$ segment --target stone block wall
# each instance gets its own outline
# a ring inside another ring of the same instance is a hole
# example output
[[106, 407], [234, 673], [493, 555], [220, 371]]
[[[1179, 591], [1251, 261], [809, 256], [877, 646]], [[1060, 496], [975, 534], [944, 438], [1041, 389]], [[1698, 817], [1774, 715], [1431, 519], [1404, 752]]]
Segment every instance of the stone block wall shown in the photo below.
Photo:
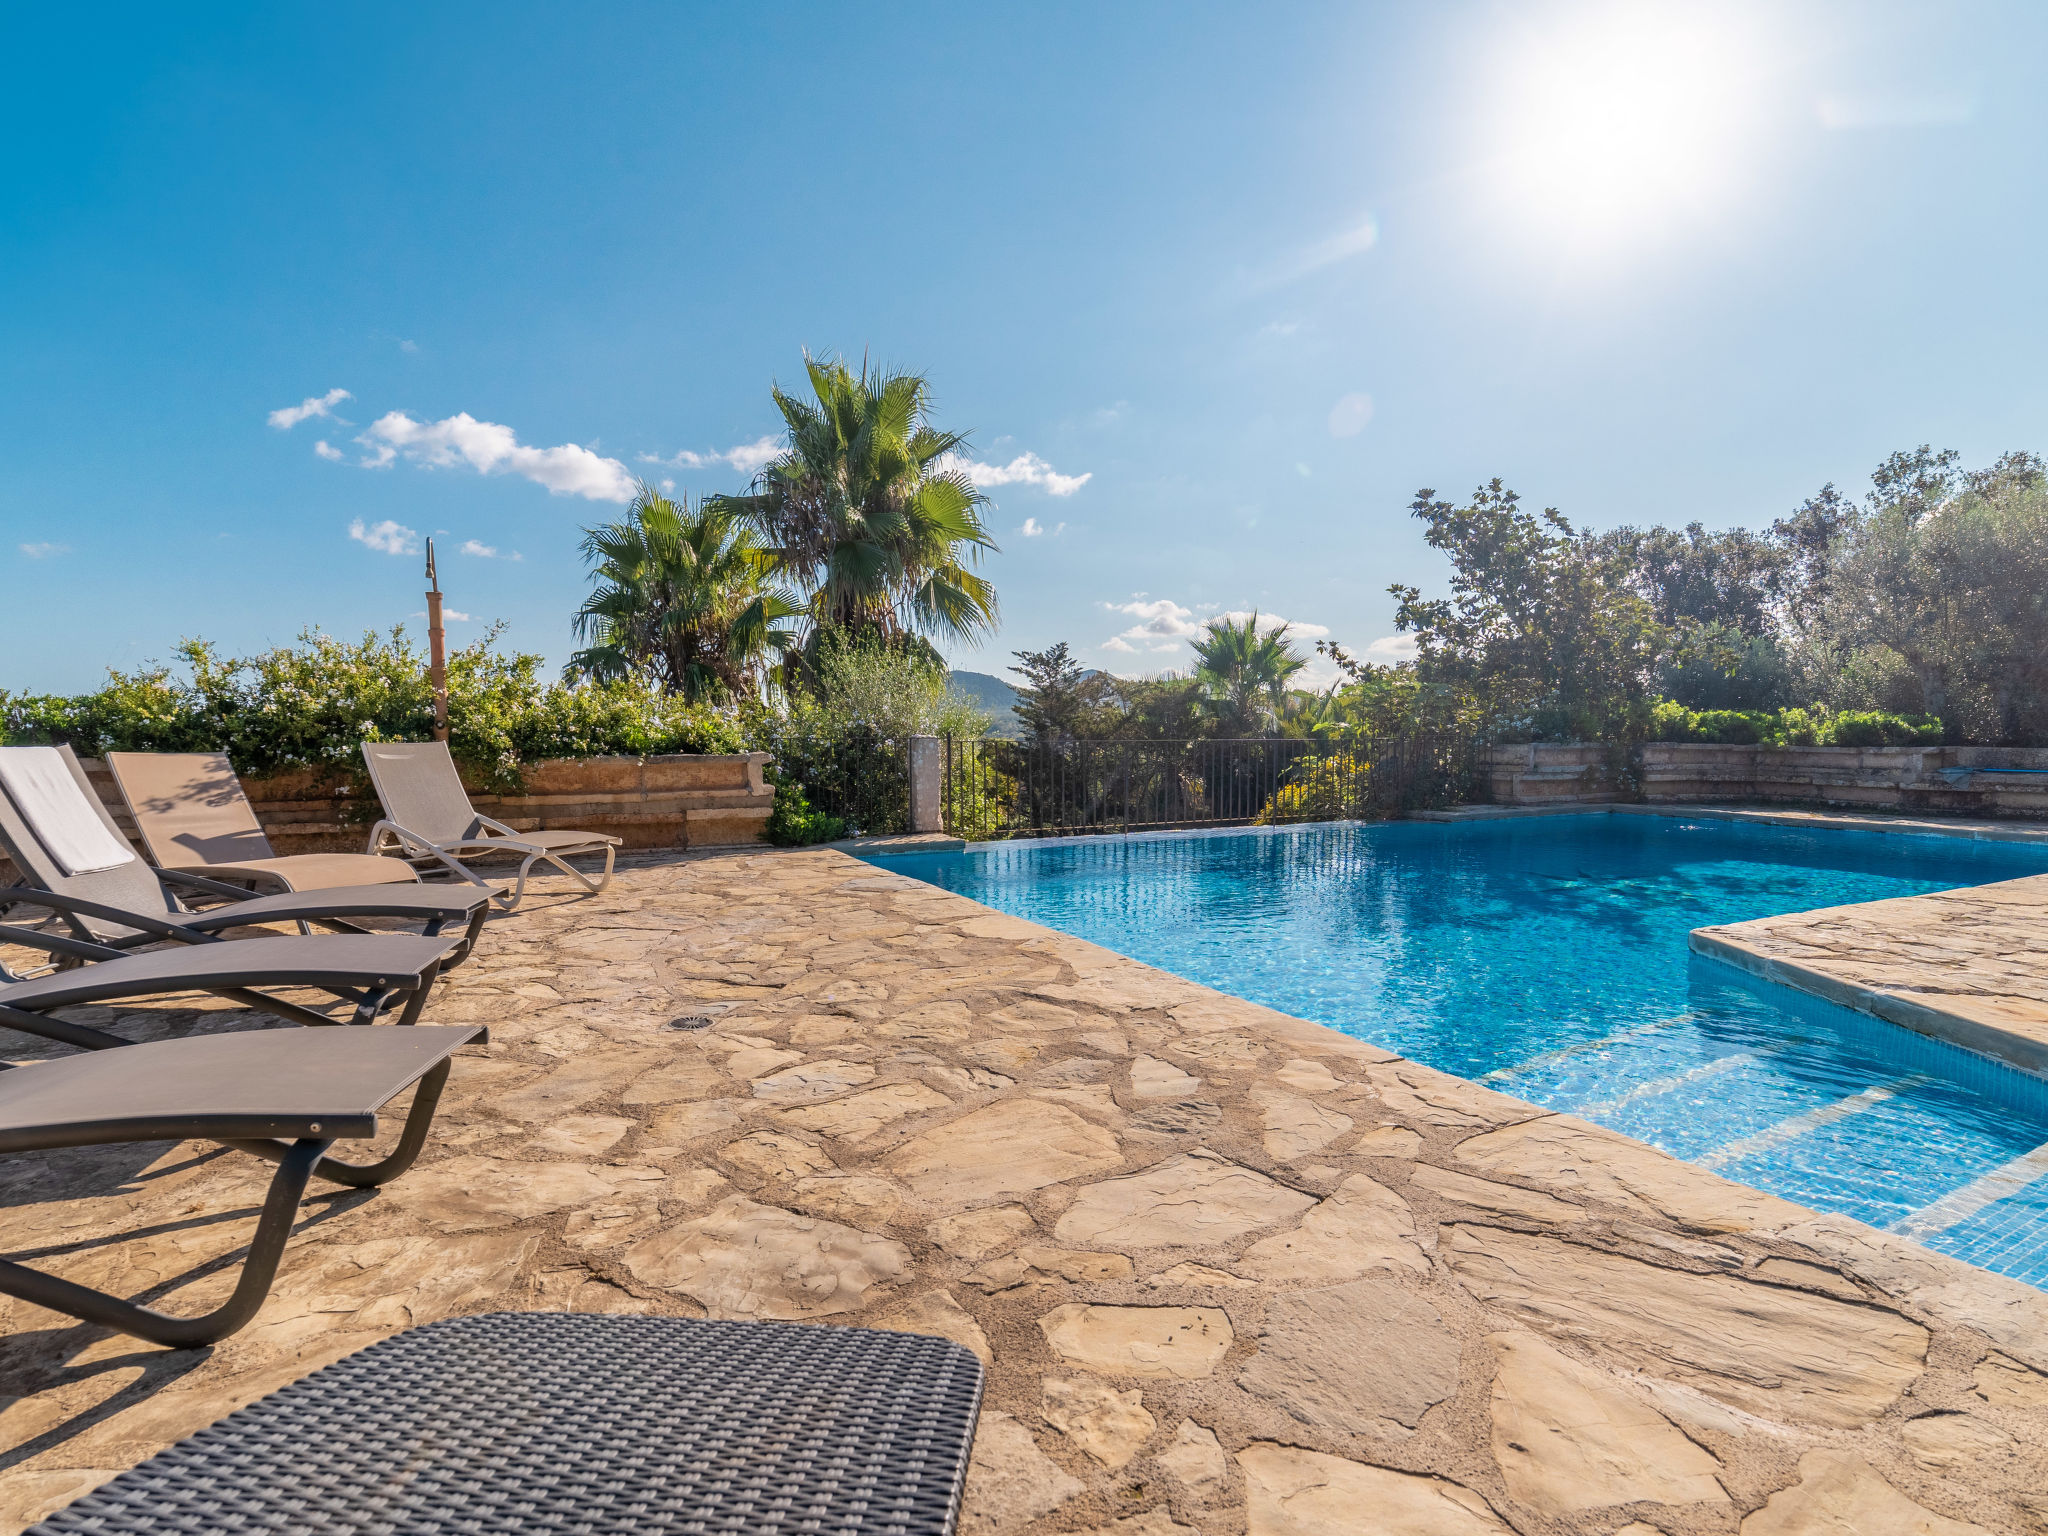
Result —
[[[1824, 805], [1974, 817], [2048, 817], [2048, 749], [1976, 747], [1775, 747], [1653, 742], [1643, 747], [1641, 799], [1649, 803], [1757, 802]], [[1489, 758], [1494, 803], [1523, 806], [1608, 803], [1629, 798], [1616, 783], [1604, 747], [1583, 743], [1533, 743], [1496, 747]]]
[[[470, 790], [477, 812], [518, 829], [578, 829], [619, 836], [627, 849], [694, 848], [759, 842], [772, 808], [773, 790], [764, 779], [768, 753], [735, 755], [675, 755], [547, 760], [527, 766], [523, 794], [504, 796]], [[349, 775], [323, 770], [300, 770], [242, 781], [259, 821], [277, 854], [362, 851], [378, 812], [373, 795], [360, 799]], [[132, 836], [134, 828], [110, 773], [98, 759], [84, 759], [86, 773], [124, 831]]]

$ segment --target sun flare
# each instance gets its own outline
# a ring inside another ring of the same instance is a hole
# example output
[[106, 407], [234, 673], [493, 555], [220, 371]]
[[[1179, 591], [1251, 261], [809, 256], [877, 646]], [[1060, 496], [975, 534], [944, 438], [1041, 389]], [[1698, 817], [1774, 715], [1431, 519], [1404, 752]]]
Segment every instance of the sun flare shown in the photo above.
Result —
[[1495, 163], [1503, 192], [1527, 216], [1589, 236], [1653, 229], [1688, 211], [1704, 211], [1725, 195], [1740, 165], [1751, 51], [1724, 13], [1632, 4], [1602, 9], [1563, 29], [1521, 35], [1502, 53]]

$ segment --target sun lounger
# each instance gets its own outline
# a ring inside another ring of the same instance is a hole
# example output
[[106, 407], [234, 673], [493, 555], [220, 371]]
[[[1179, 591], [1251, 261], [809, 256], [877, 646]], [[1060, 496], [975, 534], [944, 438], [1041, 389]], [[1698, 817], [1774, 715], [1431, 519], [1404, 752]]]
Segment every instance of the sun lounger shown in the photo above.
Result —
[[984, 1374], [972, 1353], [942, 1338], [809, 1324], [526, 1312], [455, 1318], [400, 1333], [272, 1393], [94, 1490], [31, 1529], [29, 1536], [130, 1536], [161, 1532], [570, 1532], [596, 1536], [643, 1536], [653, 1532], [946, 1536], [954, 1529], [980, 1406]]
[[[0, 1260], [0, 1293], [162, 1344], [191, 1347], [223, 1338], [252, 1319], [267, 1295], [309, 1178], [316, 1176], [356, 1188], [381, 1184], [407, 1169], [421, 1151], [456, 1049], [485, 1037], [481, 1027], [427, 1027], [404, 1030], [255, 1031], [162, 1041], [0, 1071], [0, 1153], [190, 1138], [220, 1141], [278, 1163], [254, 1235], [231, 1299], [203, 1317], [179, 1318], [7, 1260]], [[356, 1166], [326, 1156], [335, 1140], [373, 1137], [379, 1110], [416, 1081], [418, 1086], [396, 1149], [376, 1162]]]
[[[537, 860], [550, 863], [596, 894], [611, 880], [618, 839], [607, 835], [567, 830], [518, 831], [474, 811], [445, 743], [363, 743], [363, 754], [386, 817], [372, 828], [368, 853], [396, 853], [422, 867], [439, 867], [482, 887], [488, 884], [468, 867], [467, 861], [496, 854], [522, 857], [516, 888], [508, 897], [501, 890], [494, 894], [507, 911], [522, 899], [529, 872]], [[604, 853], [604, 872], [595, 881], [565, 861], [569, 855]]]
[[276, 856], [225, 753], [109, 752], [104, 759], [134, 820], [144, 851], [157, 866], [227, 882], [247, 881], [291, 891], [415, 882], [418, 874], [402, 860], [343, 852]]
[[[23, 904], [62, 915], [74, 936], [117, 950], [171, 939], [202, 943], [229, 929], [274, 923], [318, 924], [345, 932], [366, 932], [350, 919], [387, 918], [414, 923], [429, 937], [458, 922], [465, 929], [458, 944], [444, 947], [443, 969], [469, 956], [488, 913], [488, 893], [450, 886], [376, 884], [251, 897], [248, 891], [176, 870], [153, 870], [136, 855], [93, 790], [70, 748], [0, 747], [0, 843], [29, 885], [0, 889], [0, 914]], [[183, 909], [170, 887], [226, 902], [198, 913]]]
[[[411, 1025], [417, 1021], [454, 939], [406, 934], [287, 936], [205, 942], [133, 954], [63, 935], [0, 923], [0, 943], [24, 946], [85, 964], [26, 978], [0, 965], [0, 1025], [90, 1050], [130, 1046], [133, 1042], [102, 1029], [54, 1016], [57, 1009], [184, 992], [207, 992], [304, 1025], [368, 1024], [397, 1007], [397, 1024]], [[347, 1017], [331, 1016], [260, 990], [266, 987], [321, 989], [351, 1007]]]

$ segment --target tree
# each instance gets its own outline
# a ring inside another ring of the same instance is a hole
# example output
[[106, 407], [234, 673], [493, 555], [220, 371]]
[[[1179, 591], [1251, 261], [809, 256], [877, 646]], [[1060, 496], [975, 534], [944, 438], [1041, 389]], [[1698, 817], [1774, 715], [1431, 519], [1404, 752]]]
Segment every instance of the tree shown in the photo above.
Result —
[[1628, 586], [1649, 603], [1657, 623], [1673, 630], [1692, 625], [1727, 625], [1747, 636], [1769, 633], [1772, 606], [1785, 580], [1791, 557], [1768, 538], [1741, 527], [1711, 533], [1697, 520], [1681, 531], [1660, 527], [1621, 527], [1593, 537], [1591, 546], [1601, 556], [1617, 556], [1624, 564]]
[[693, 514], [643, 482], [621, 521], [585, 530], [583, 550], [595, 587], [573, 619], [575, 635], [591, 644], [571, 656], [568, 675], [608, 681], [644, 673], [689, 702], [751, 694], [766, 662], [786, 650], [793, 639], [784, 622], [802, 611], [787, 594], [767, 586], [772, 562], [748, 529], [707, 499]]
[[1787, 564], [1780, 588], [1776, 619], [1780, 629], [1795, 628], [1820, 610], [1826, 602], [1828, 575], [1836, 540], [1858, 520], [1857, 508], [1829, 482], [1786, 518], [1777, 519], [1770, 530], [1771, 541], [1782, 551]]
[[[2031, 455], [2008, 455], [1987, 471], [1959, 477], [1952, 452], [1934, 456], [1925, 449], [1893, 456], [1879, 471], [1866, 511], [1836, 542], [1826, 610], [1810, 629], [1817, 674], [1837, 705], [1903, 707], [1941, 717], [1951, 739], [2026, 742], [2048, 737], [2048, 481]], [[1907, 684], [1908, 697], [1886, 689], [1888, 676]]]
[[1045, 742], [1084, 737], [1097, 738], [1114, 734], [1122, 714], [1116, 695], [1116, 681], [1106, 674], [1085, 669], [1063, 641], [1045, 650], [1012, 652], [1020, 664], [1009, 669], [1026, 680], [1013, 711], [1038, 741]]
[[805, 356], [813, 401], [772, 389], [788, 430], [788, 448], [762, 469], [748, 495], [710, 498], [715, 508], [752, 528], [780, 572], [798, 586], [809, 620], [811, 644], [828, 630], [893, 644], [919, 640], [931, 655], [928, 637], [974, 639], [995, 629], [998, 603], [993, 586], [967, 567], [996, 547], [981, 518], [986, 499], [956, 461], [966, 437], [930, 425], [930, 392], [924, 377], [821, 361]]
[[1666, 637], [1646, 599], [1629, 590], [1627, 562], [1580, 533], [1554, 508], [1535, 516], [1519, 509], [1516, 495], [1497, 478], [1479, 488], [1465, 507], [1437, 499], [1432, 489], [1418, 491], [1411, 513], [1427, 525], [1427, 542], [1451, 556], [1451, 597], [1425, 600], [1416, 587], [1396, 584], [1388, 589], [1399, 600], [1395, 626], [1418, 637], [1418, 676], [1426, 686], [1470, 692], [1507, 722], [1542, 735], [1620, 739], [1647, 704], [1651, 678]]
[[1251, 736], [1270, 731], [1286, 706], [1289, 682], [1307, 663], [1289, 642], [1290, 625], [1270, 625], [1262, 632], [1256, 610], [1240, 624], [1226, 617], [1208, 622], [1202, 637], [1192, 642], [1196, 660], [1195, 674], [1217, 712], [1219, 728], [1230, 735]]

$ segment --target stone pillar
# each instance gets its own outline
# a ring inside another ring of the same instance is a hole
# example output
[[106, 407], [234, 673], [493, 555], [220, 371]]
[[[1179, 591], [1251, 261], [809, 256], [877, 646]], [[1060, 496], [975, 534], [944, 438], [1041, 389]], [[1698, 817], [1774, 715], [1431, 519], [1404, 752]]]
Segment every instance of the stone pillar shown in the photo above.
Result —
[[941, 742], [936, 736], [911, 736], [908, 743], [909, 801], [909, 829], [912, 834], [943, 832], [941, 756]]

